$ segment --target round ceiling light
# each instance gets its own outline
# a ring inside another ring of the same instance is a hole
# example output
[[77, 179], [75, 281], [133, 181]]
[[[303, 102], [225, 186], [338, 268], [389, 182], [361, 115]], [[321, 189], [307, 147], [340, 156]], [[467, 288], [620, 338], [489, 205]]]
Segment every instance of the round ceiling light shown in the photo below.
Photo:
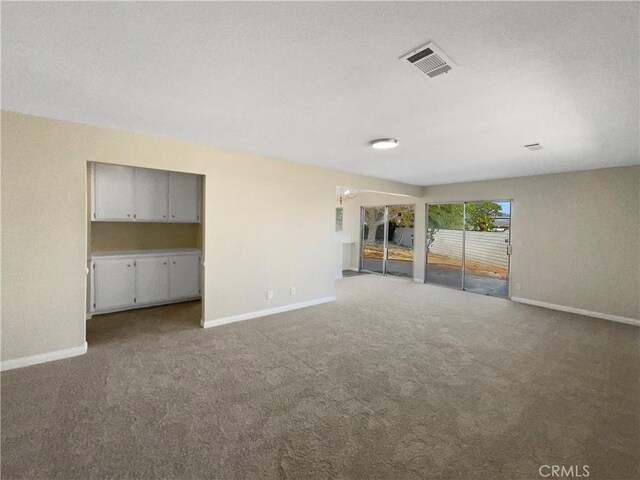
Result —
[[389, 138], [382, 138], [380, 139], [375, 139], [370, 142], [371, 147], [377, 149], [389, 149], [397, 147], [399, 145], [399, 141], [397, 139]]

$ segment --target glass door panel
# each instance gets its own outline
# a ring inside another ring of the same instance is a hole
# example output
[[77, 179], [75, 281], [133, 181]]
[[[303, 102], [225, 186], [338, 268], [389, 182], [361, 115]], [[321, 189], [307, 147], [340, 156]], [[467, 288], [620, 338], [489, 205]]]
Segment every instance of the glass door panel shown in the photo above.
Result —
[[508, 297], [509, 271], [510, 220], [511, 202], [468, 202], [466, 206], [464, 264], [464, 289], [470, 291], [487, 295], [503, 297]]
[[428, 204], [427, 219], [426, 248], [427, 252], [426, 263], [426, 282], [462, 289], [463, 283], [464, 220], [464, 203], [450, 203], [446, 204]]
[[388, 207], [388, 215], [387, 236], [388, 242], [387, 246], [386, 273], [390, 275], [413, 278], [413, 254], [415, 205], [399, 205]]
[[384, 273], [384, 243], [386, 227], [385, 220], [385, 207], [362, 207], [362, 264], [361, 266], [362, 270], [379, 273]]

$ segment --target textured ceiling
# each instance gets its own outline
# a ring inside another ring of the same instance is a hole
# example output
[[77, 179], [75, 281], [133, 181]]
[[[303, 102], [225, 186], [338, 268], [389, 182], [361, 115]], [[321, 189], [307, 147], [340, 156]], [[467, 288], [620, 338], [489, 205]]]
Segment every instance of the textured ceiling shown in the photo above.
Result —
[[[2, 101], [4, 109], [134, 131], [149, 132], [202, 143], [422, 185], [595, 168], [639, 163], [639, 19], [637, 2], [536, 2], [474, 2], [216, 3], [149, 3], [145, 2], [71, 3], [2, 3]], [[397, 58], [432, 40], [461, 67], [434, 80], [422, 79]], [[367, 143], [375, 137], [398, 137], [401, 145], [392, 151], [375, 151]], [[541, 141], [545, 150], [530, 153], [522, 145]]]

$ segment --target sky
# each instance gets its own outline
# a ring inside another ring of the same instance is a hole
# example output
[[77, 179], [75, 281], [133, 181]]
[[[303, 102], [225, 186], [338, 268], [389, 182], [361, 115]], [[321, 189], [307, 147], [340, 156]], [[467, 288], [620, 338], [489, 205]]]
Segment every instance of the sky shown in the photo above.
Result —
[[503, 213], [511, 214], [510, 213], [511, 202], [495, 202], [497, 203], [501, 206], [502, 210], [502, 214]]

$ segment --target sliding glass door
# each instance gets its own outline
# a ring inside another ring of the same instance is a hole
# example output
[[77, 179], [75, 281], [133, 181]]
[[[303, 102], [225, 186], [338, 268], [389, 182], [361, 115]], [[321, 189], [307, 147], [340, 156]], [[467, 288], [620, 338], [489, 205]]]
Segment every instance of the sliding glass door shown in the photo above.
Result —
[[509, 270], [510, 225], [511, 202], [468, 202], [466, 206], [464, 266], [464, 290], [493, 296], [508, 297], [509, 293], [508, 282]]
[[439, 204], [431, 204], [427, 206], [426, 257], [426, 283], [432, 283], [494, 296], [508, 297], [511, 214], [511, 201], [496, 201], [494, 202], [470, 202]]
[[462, 288], [463, 283], [464, 219], [464, 203], [450, 203], [446, 204], [428, 204], [427, 216], [426, 249], [427, 253], [426, 262], [426, 282], [457, 288]]
[[414, 225], [415, 205], [387, 206], [388, 215], [387, 230], [387, 243], [385, 268], [385, 273], [390, 275], [413, 278], [413, 257]]
[[371, 207], [362, 207], [362, 233], [361, 270], [384, 274], [413, 278], [413, 253], [415, 205], [397, 205], [395, 206]]
[[362, 207], [362, 244], [361, 267], [362, 270], [378, 273], [384, 273], [385, 236], [386, 230], [386, 211], [385, 207]]

